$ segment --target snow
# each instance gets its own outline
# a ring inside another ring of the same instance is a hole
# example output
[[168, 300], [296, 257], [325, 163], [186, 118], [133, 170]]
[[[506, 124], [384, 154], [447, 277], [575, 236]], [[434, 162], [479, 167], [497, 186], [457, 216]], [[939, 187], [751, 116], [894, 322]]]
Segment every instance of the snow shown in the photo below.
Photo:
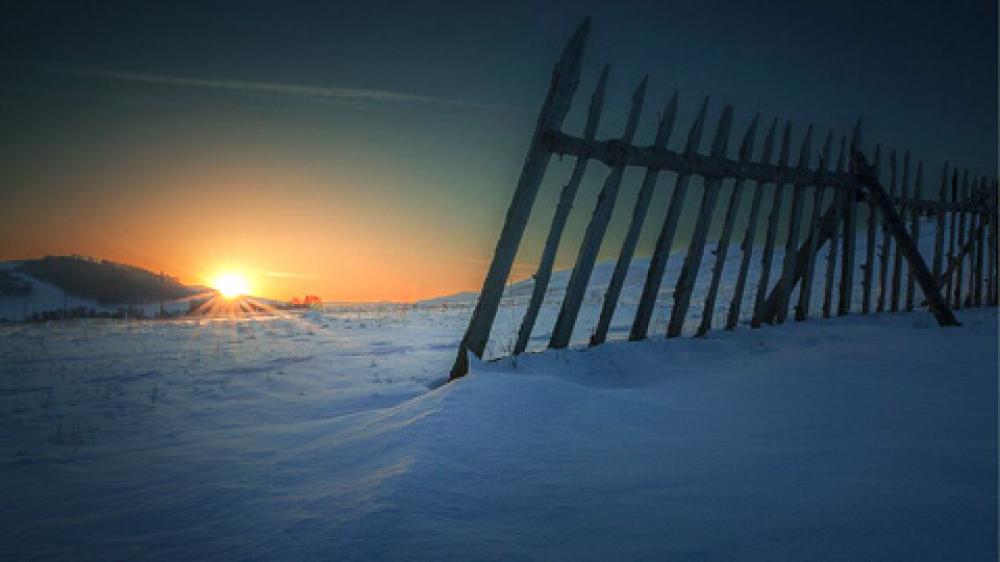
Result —
[[[992, 308], [958, 310], [963, 327], [940, 329], [926, 311], [838, 318], [664, 340], [661, 321], [648, 341], [525, 355], [472, 365], [472, 375], [442, 387], [474, 300], [467, 296], [414, 305], [342, 305], [265, 317], [147, 321], [84, 320], [35, 324], [0, 324], [0, 549], [3, 559], [506, 560], [680, 559], [684, 560], [997, 560], [997, 310]], [[515, 330], [530, 284], [510, 288], [493, 333]], [[586, 341], [610, 264], [600, 264], [576, 341]], [[532, 344], [542, 348], [556, 308], [551, 302], [544, 309]], [[633, 303], [644, 271], [639, 260], [623, 299]], [[673, 255], [664, 285], [667, 298], [681, 260]], [[567, 274], [557, 272], [551, 293], [557, 297]], [[614, 323], [618, 340], [627, 328], [627, 313]]]

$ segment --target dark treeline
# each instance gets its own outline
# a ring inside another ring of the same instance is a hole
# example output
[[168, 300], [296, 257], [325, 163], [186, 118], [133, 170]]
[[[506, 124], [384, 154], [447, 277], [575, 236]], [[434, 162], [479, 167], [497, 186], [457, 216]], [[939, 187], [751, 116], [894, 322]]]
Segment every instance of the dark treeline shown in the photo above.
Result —
[[13, 274], [8, 269], [0, 270], [0, 297], [9, 297], [24, 296], [30, 294], [32, 288], [30, 283]]
[[93, 299], [103, 305], [140, 304], [182, 298], [197, 293], [200, 289], [182, 285], [177, 278], [158, 274], [138, 267], [106, 260], [98, 260], [82, 256], [50, 256], [22, 262], [20, 270], [42, 281], [49, 282], [75, 297]]

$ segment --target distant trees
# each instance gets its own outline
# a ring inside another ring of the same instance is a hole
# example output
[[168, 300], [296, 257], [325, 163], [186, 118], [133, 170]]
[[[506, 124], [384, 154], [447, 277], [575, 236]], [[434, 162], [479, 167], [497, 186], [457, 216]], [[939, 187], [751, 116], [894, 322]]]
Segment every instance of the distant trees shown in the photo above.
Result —
[[177, 278], [166, 276], [134, 266], [106, 260], [100, 260], [78, 255], [65, 256], [50, 256], [22, 262], [19, 269], [37, 279], [53, 284], [67, 293], [80, 298], [92, 299], [103, 305], [140, 304], [182, 298], [195, 294], [199, 290], [181, 284]]

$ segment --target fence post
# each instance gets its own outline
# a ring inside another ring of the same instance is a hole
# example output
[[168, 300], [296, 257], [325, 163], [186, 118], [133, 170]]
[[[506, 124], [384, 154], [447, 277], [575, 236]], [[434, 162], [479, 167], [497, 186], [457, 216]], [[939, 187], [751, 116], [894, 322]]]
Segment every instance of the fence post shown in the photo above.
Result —
[[[725, 214], [723, 226], [715, 253], [715, 261], [712, 271], [712, 275], [704, 305], [700, 324], [697, 330], [697, 336], [704, 336], [710, 330], [713, 319], [717, 295], [725, 265], [725, 263], [737, 213], [741, 203], [744, 180], [743, 178], [737, 178], [734, 183], [732, 191]], [[739, 162], [749, 162], [752, 158], [754, 139], [759, 118], [759, 112], [754, 117], [744, 136], [738, 151]]]
[[[832, 311], [833, 291], [836, 265], [838, 261], [838, 233], [841, 220], [841, 213], [845, 206], [846, 192], [836, 189], [829, 213], [833, 215], [833, 233], [830, 238], [831, 247], [828, 253], [825, 276], [823, 310], [823, 318], [830, 318]], [[840, 145], [836, 170], [838, 174], [844, 170], [846, 149], [846, 138], [841, 136]]]
[[962, 306], [962, 292], [964, 261], [964, 256], [966, 215], [964, 208], [968, 200], [969, 178], [968, 170], [964, 170], [962, 186], [959, 200], [961, 205], [958, 211], [958, 238], [957, 245], [959, 252], [956, 256], [955, 269], [954, 308], [959, 310]]
[[535, 129], [518, 182], [495, 249], [493, 258], [467, 329], [460, 344], [455, 362], [449, 375], [452, 380], [465, 375], [468, 371], [468, 351], [482, 357], [501, 300], [504, 287], [508, 278], [540, 185], [551, 156], [547, 143], [543, 139], [546, 132], [560, 129], [568, 111], [577, 87], [582, 63], [582, 55], [589, 29], [590, 19], [586, 18], [566, 45], [560, 58], [554, 68], [548, 92], [537, 120]]
[[[863, 269], [863, 281], [862, 314], [868, 314], [871, 309], [871, 302], [875, 264], [875, 251], [878, 217], [874, 203], [869, 197], [866, 204], [868, 213], [866, 237], [866, 259]], [[876, 144], [873, 160], [873, 173], [878, 179], [880, 176], [880, 145]]]
[[[839, 290], [838, 316], [845, 315], [850, 312], [852, 302], [853, 286], [857, 204], [857, 188], [852, 188], [847, 191], [844, 227], [843, 250], [841, 269], [841, 278]], [[861, 134], [861, 120], [859, 119], [853, 130], [850, 153], [860, 152]]]
[[[822, 210], [826, 187], [820, 184], [815, 190], [811, 220], [806, 270], [803, 277], [799, 295], [799, 300], [795, 316], [796, 321], [802, 321], [808, 318], [815, 267], [816, 257], [819, 247], [820, 230], [822, 223]], [[827, 136], [821, 154], [821, 161], [818, 167], [819, 172], [826, 171], [831, 155], [833, 136], [832, 129]]]
[[[765, 301], [769, 284], [774, 249], [782, 204], [784, 185], [783, 177], [775, 183], [775, 191], [769, 216], [762, 259], [762, 265], [757, 290], [753, 315], [751, 321], [751, 328], [758, 328], [764, 320], [764, 313]], [[779, 173], [782, 177], [788, 162], [790, 149], [791, 122], [786, 122], [783, 134], [778, 163]]]
[[[594, 334], [591, 338], [590, 345], [599, 345], [605, 341], [636, 246], [638, 242], [660, 171], [649, 167], [646, 172], [634, 205], [632, 217], [610, 281], [603, 300], [601, 313]], [[655, 148], [667, 148], [675, 124], [678, 101], [678, 95], [676, 91], [668, 103], [660, 122], [654, 142]]]
[[[939, 284], [941, 281], [943, 252], [943, 243], [945, 227], [945, 213], [943, 208], [939, 207], [936, 217], [936, 222], [934, 248], [933, 267], [932, 274]], [[942, 171], [941, 183], [939, 191], [939, 202], [943, 205], [946, 201], [948, 174], [949, 163], [945, 162]]]
[[[915, 204], [911, 205], [911, 236], [919, 250], [920, 232], [920, 204], [922, 196], [923, 172], [923, 164], [920, 160], [917, 165], [917, 170], [915, 184], [914, 198]], [[905, 309], [908, 313], [914, 309], [915, 290], [915, 275], [912, 267], [908, 267]]]
[[[546, 293], [559, 244], [570, 212], [589, 160], [585, 157], [577, 157], [569, 181], [561, 191], [558, 203], [534, 279], [529, 305], [521, 324], [514, 350], [515, 356], [525, 351], [533, 328]], [[593, 140], [599, 124], [609, 76], [609, 65], [605, 65], [591, 98], [584, 134], [584, 139]]]
[[[676, 179], [666, 216], [658, 236], [650, 262], [636, 314], [630, 331], [629, 340], [634, 341], [645, 339], [653, 312], [677, 227], [677, 222], [685, 200], [690, 178], [689, 174], [679, 174]], [[706, 97], [692, 127], [689, 131], [684, 151], [686, 155], [696, 154], [700, 144], [709, 98]]]
[[[765, 182], [757, 181], [754, 186], [754, 192], [742, 247], [742, 253], [740, 266], [732, 299], [727, 315], [726, 329], [734, 329], [738, 323], [752, 252], [763, 195], [762, 188]], [[775, 117], [765, 137], [763, 153], [760, 162], [766, 164], [771, 162], [777, 122]]]
[[[711, 224], [721, 187], [721, 178], [711, 178], [704, 181], [702, 200], [691, 241], [675, 286], [674, 299], [667, 331], [667, 337], [675, 337], [680, 335], [700, 268], [709, 229]], [[726, 105], [722, 113], [709, 154], [714, 157], [725, 157], [731, 128], [733, 109], [731, 105]]]
[[[796, 183], [792, 185], [792, 200], [781, 272], [778, 282], [778, 307], [775, 321], [780, 324], [784, 322], [787, 315], [791, 292], [793, 287], [799, 246], [798, 242], [803, 210], [803, 193], [806, 186]], [[798, 163], [798, 168], [803, 171], [808, 169], [810, 157], [813, 127], [810, 123], [801, 145]]]
[[[612, 215], [625, 169], [625, 165], [617, 165], [610, 170], [599, 194], [595, 209], [585, 232], [573, 271], [569, 280], [563, 302], [550, 338], [549, 347], [557, 349], [564, 348], [569, 345], [583, 299], [585, 295], [598, 253]], [[631, 143], [638, 125], [648, 83], [648, 77], [644, 77], [632, 96], [632, 103], [625, 130], [620, 142], [626, 145]]]

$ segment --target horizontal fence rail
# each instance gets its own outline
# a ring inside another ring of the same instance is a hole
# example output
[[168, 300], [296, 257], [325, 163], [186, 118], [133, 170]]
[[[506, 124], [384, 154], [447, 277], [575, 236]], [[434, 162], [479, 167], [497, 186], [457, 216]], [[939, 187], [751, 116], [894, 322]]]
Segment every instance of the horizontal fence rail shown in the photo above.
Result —
[[[943, 165], [936, 199], [925, 199], [925, 165], [907, 152], [874, 148], [871, 164], [862, 149], [862, 122], [856, 124], [849, 139], [826, 132], [821, 148], [814, 156], [812, 125], [793, 150], [791, 123], [772, 120], [764, 137], [760, 157], [753, 157], [760, 116], [754, 116], [731, 159], [728, 155], [734, 115], [733, 106], [725, 106], [715, 124], [707, 154], [701, 152], [710, 101], [704, 99], [679, 151], [668, 148], [677, 120], [679, 96], [675, 93], [661, 111], [653, 144], [643, 147], [633, 142], [647, 96], [647, 77], [636, 86], [622, 136], [611, 139], [596, 138], [608, 87], [610, 67], [604, 66], [591, 96], [582, 136], [561, 131], [579, 83], [583, 54], [590, 23], [588, 19], [577, 29], [558, 60], [493, 257], [450, 376], [454, 379], [468, 373], [468, 353], [482, 358], [534, 203], [552, 155], [575, 158], [572, 171], [561, 191], [540, 258], [527, 307], [511, 350], [515, 355], [526, 351], [551, 281], [555, 258], [588, 165], [597, 161], [608, 170], [580, 245], [548, 344], [551, 349], [570, 346], [598, 256], [616, 206], [626, 168], [642, 168], [645, 172], [589, 344], [605, 343], [662, 171], [676, 175], [628, 336], [633, 341], [647, 337], [693, 176], [703, 180], [690, 211], [696, 217], [675, 285], [664, 335], [675, 338], [683, 332], [716, 215], [722, 216], [722, 228], [709, 260], [712, 264], [696, 336], [704, 336], [711, 330], [724, 269], [744, 199], [751, 202], [738, 250], [742, 253], [723, 328], [734, 329], [743, 318], [753, 327], [809, 317], [813, 291], [823, 304], [816, 314], [826, 318], [859, 310], [861, 314], [908, 311], [925, 304], [941, 326], [959, 325], [952, 309], [997, 304], [997, 182]], [[752, 304], [744, 301], [760, 227], [764, 232], [760, 269]], [[934, 228], [932, 266], [928, 266], [918, 247], [922, 228]], [[765, 186], [774, 186], [769, 206], [764, 195]], [[728, 200], [719, 201], [724, 186], [730, 189]], [[783, 257], [774, 259], [780, 241]]]

